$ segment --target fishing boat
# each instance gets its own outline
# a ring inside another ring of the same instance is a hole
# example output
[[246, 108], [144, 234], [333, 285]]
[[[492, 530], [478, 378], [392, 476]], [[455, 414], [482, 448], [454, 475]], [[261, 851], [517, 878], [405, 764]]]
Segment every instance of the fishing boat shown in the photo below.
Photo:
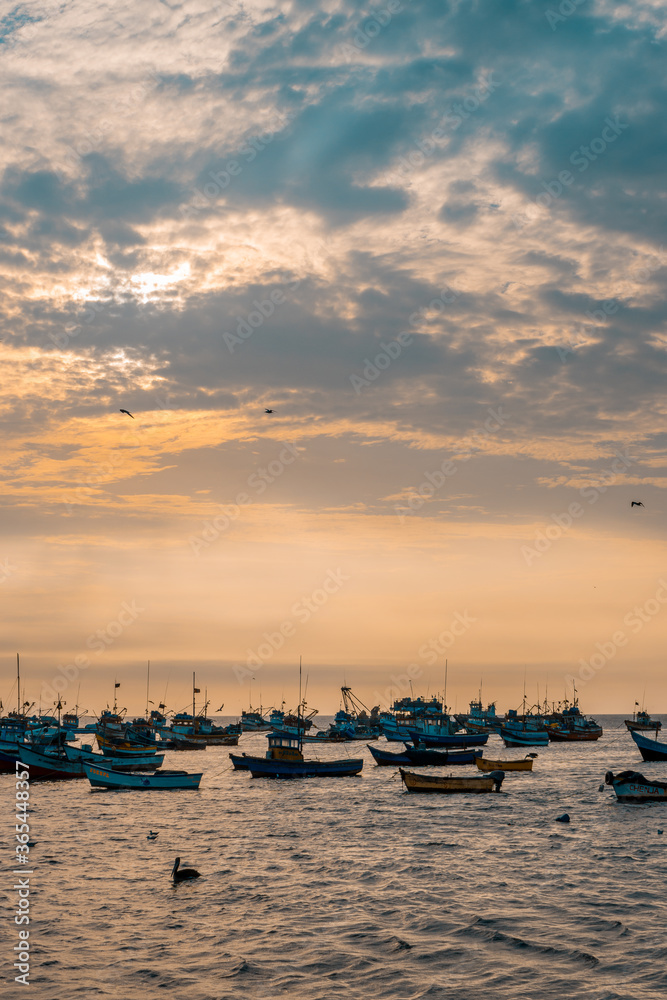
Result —
[[489, 733], [498, 732], [501, 725], [504, 721], [504, 717], [497, 716], [495, 703], [489, 703], [486, 709], [482, 708], [481, 691], [478, 699], [471, 701], [469, 707], [469, 713], [455, 716], [457, 720], [469, 733]]
[[638, 748], [644, 761], [663, 761], [667, 760], [667, 744], [657, 741], [657, 732], [655, 738], [649, 738], [636, 731], [630, 731], [630, 735]]
[[395, 753], [378, 749], [367, 743], [368, 748], [378, 765], [384, 766], [391, 765], [397, 766], [404, 764], [415, 766], [432, 766], [473, 764], [478, 756], [482, 754], [482, 750], [476, 749], [468, 751], [443, 751], [424, 749], [406, 745], [403, 752]]
[[492, 760], [480, 757], [476, 759], [477, 768], [481, 771], [486, 772], [490, 772], [495, 770], [510, 771], [532, 771], [533, 765], [533, 760], [538, 754], [530, 753], [524, 759], [507, 761], [503, 760]]
[[109, 789], [151, 790], [198, 789], [202, 778], [202, 773], [188, 773], [184, 771], [162, 771], [152, 774], [122, 772], [83, 761], [82, 765], [92, 787], [101, 787]]
[[272, 733], [267, 736], [269, 748], [265, 757], [258, 757], [243, 755], [253, 778], [260, 777], [282, 778], [351, 776], [359, 773], [363, 767], [363, 758], [350, 758], [339, 760], [304, 759], [301, 748], [301, 740], [297, 737], [284, 733]]
[[341, 691], [343, 704], [335, 716], [327, 732], [328, 736], [334, 739], [341, 737], [346, 741], [377, 739], [380, 734], [379, 716], [379, 706], [369, 710], [353, 693], [349, 686], [343, 684]]
[[561, 713], [547, 725], [547, 732], [549, 740], [555, 742], [588, 742], [598, 740], [603, 734], [603, 729], [594, 719], [585, 717], [580, 711], [578, 705], [578, 700], [575, 695], [573, 704], [565, 707]]
[[612, 786], [616, 794], [618, 801], [634, 803], [667, 802], [667, 783], [647, 779], [641, 773], [629, 770], [621, 772], [615, 775], [609, 770], [605, 776], [605, 783]]
[[[660, 720], [653, 720], [646, 711], [641, 710], [634, 713], [631, 720], [627, 719], [623, 721], [629, 731], [654, 731], [657, 733], [662, 728], [662, 724]], [[638, 707], [637, 701], [634, 706]]]
[[522, 714], [520, 716], [515, 708], [508, 711], [505, 723], [500, 728], [500, 734], [506, 746], [547, 746], [549, 742], [549, 736], [541, 714], [534, 714], [526, 708], [526, 695], [524, 690]]
[[262, 732], [270, 730], [271, 726], [263, 716], [262, 709], [257, 710], [250, 707], [249, 710], [242, 710], [240, 725], [243, 732]]
[[[410, 739], [410, 733], [407, 727], [418, 728], [442, 718], [443, 703], [434, 697], [427, 701], [423, 698], [404, 697], [396, 700], [388, 711], [381, 712], [378, 718], [378, 722], [382, 733], [388, 741], [403, 742]], [[452, 731], [448, 725], [447, 732]]]
[[438, 793], [442, 794], [499, 792], [505, 775], [503, 771], [494, 771], [486, 775], [462, 776], [437, 776], [411, 773], [400, 768], [399, 772], [407, 791], [413, 793]]
[[155, 770], [160, 767], [163, 757], [152, 758], [148, 761], [130, 761], [110, 759], [102, 759], [101, 755], [91, 753], [85, 756], [76, 756], [76, 748], [65, 747], [63, 752], [51, 752], [37, 749], [21, 743], [18, 748], [18, 758], [29, 767], [31, 779], [56, 779], [60, 780], [85, 777], [84, 763], [89, 762], [89, 756], [103, 762], [103, 766], [126, 770]]

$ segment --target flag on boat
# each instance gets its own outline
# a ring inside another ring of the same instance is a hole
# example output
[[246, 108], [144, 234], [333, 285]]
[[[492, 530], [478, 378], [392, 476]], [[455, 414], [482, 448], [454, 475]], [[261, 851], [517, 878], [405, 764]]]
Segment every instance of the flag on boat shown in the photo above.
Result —
[[194, 693], [200, 693], [200, 689], [199, 689], [195, 687], [193, 690], [194, 690]]
[[115, 682], [114, 686], [115, 688], [116, 689], [120, 687], [120, 682]]

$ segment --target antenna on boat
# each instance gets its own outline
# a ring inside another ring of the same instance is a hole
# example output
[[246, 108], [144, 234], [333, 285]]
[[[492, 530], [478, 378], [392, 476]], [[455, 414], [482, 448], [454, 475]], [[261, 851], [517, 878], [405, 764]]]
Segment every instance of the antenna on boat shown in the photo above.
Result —
[[444, 709], [445, 715], [447, 712], [447, 703], [446, 705], [447, 697], [447, 684], [448, 666], [448, 662], [447, 657], [445, 663], [444, 686]]
[[18, 651], [16, 655], [17, 665], [17, 713], [20, 717], [21, 713], [21, 706], [20, 683], [20, 660]]

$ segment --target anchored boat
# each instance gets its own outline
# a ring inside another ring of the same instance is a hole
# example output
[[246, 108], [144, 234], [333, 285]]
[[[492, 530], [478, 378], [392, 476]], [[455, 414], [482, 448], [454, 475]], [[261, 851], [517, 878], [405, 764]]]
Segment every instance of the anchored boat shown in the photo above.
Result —
[[92, 787], [101, 787], [113, 789], [165, 790], [170, 789], [198, 789], [203, 773], [188, 773], [184, 771], [161, 771], [154, 774], [126, 773], [103, 767], [83, 761], [82, 765]]
[[505, 775], [503, 771], [494, 771], [487, 775], [479, 775], [459, 777], [455, 776], [436, 776], [411, 773], [400, 768], [399, 772], [407, 791], [413, 793], [442, 793], [446, 794], [465, 793], [499, 792]]
[[[653, 720], [646, 711], [640, 710], [633, 714], [632, 720], [624, 720], [625, 725], [629, 731], [654, 731], [657, 733], [662, 728], [662, 724], [660, 720]], [[636, 707], [639, 704], [635, 703]]]
[[620, 802], [640, 803], [655, 802], [667, 802], [667, 783], [647, 779], [641, 773], [634, 771], [624, 771], [615, 775], [609, 770], [605, 776], [605, 783], [612, 786]]
[[524, 759], [507, 761], [485, 759], [481, 757], [476, 758], [476, 763], [479, 770], [485, 772], [490, 772], [496, 770], [509, 771], [532, 771], [533, 765], [533, 760], [538, 754], [530, 753]]
[[[290, 778], [299, 777], [350, 776], [358, 774], [363, 769], [363, 758], [350, 758], [339, 760], [305, 760], [301, 750], [301, 741], [298, 737], [283, 733], [272, 733], [267, 736], [269, 748], [265, 757], [257, 757], [244, 754], [239, 758], [234, 755], [230, 755], [236, 769], [248, 769], [253, 777]], [[241, 767], [236, 763], [241, 761]]]
[[642, 757], [644, 761], [662, 761], [667, 760], [667, 744], [657, 741], [657, 732], [655, 738], [649, 738], [636, 731], [630, 731], [630, 735], [640, 751]]

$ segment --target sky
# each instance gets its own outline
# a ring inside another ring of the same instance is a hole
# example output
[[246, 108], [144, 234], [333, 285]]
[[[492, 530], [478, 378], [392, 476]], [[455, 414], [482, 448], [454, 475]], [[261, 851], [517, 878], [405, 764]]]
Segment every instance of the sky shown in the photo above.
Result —
[[0, 499], [1, 697], [7, 709], [16, 702], [15, 655], [20, 651], [25, 698], [47, 709], [56, 697], [96, 712], [117, 695], [132, 713], [146, 708], [146, 661], [151, 663], [149, 698], [178, 710], [188, 704], [195, 670], [201, 694], [233, 715], [251, 703], [296, 705], [300, 655], [311, 706], [333, 713], [344, 682], [367, 704], [386, 706], [396, 696], [442, 692], [447, 661], [447, 703], [461, 711], [478, 692], [504, 709], [535, 699], [572, 697], [573, 679], [584, 712], [630, 712], [636, 700], [667, 711], [663, 666], [667, 620], [666, 455], [667, 270], [665, 185], [667, 37], [660, 3], [562, 0], [383, 0], [370, 7], [343, 1], [261, 2], [25, 0], [0, 20], [3, 144], [0, 149], [1, 425], [4, 457]]

